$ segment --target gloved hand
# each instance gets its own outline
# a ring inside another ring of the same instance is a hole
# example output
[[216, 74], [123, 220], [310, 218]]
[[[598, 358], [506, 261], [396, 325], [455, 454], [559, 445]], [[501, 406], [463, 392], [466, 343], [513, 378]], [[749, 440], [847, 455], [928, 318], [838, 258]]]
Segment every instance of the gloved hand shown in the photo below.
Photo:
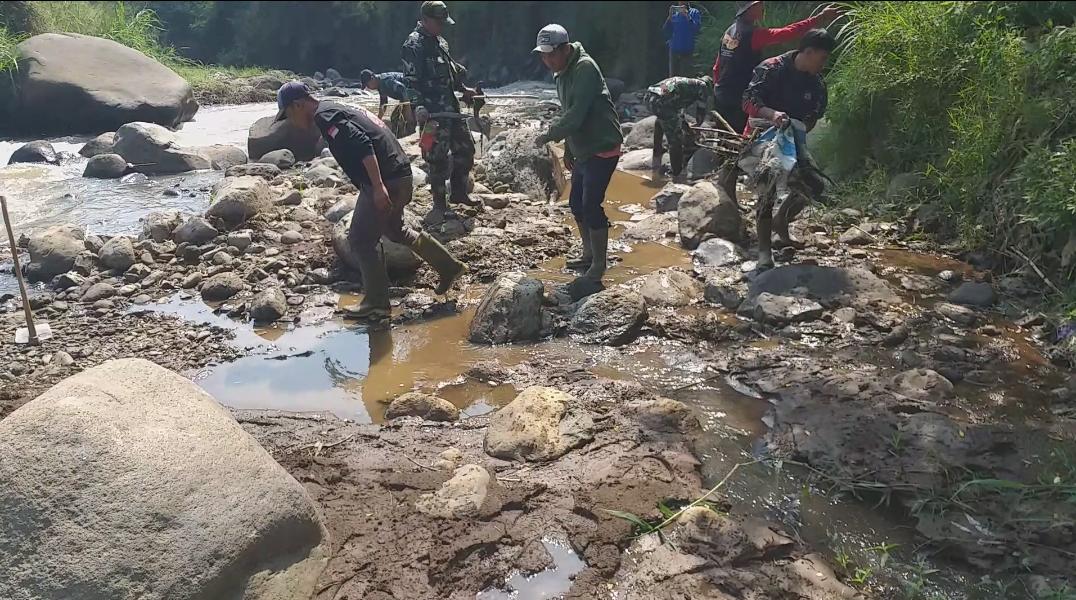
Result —
[[429, 113], [427, 109], [423, 106], [419, 106], [414, 109], [414, 116], [417, 123], [419, 127], [423, 126], [429, 119]]

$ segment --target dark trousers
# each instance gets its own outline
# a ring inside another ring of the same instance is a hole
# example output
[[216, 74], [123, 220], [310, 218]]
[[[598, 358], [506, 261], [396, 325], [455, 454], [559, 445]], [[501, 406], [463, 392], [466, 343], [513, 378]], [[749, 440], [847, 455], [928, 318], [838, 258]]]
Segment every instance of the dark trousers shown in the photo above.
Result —
[[409, 246], [418, 239], [418, 233], [404, 224], [403, 216], [404, 207], [412, 200], [413, 188], [412, 178], [409, 176], [384, 182], [392, 205], [391, 210], [386, 213], [378, 210], [374, 202], [372, 188], [368, 185], [361, 185], [349, 232], [349, 242], [357, 254], [376, 253], [377, 246], [382, 236], [394, 242]]
[[570, 208], [575, 220], [582, 223], [592, 230], [609, 228], [610, 224], [603, 207], [606, 192], [613, 174], [619, 161], [619, 157], [602, 158], [592, 157], [584, 161], [576, 161], [572, 170], [571, 187], [569, 199]]
[[715, 110], [734, 128], [737, 133], [743, 133], [747, 124], [747, 116], [743, 109], [741, 101], [728, 101], [718, 96], [715, 101]]
[[669, 77], [684, 76], [690, 76], [692, 65], [693, 54], [689, 53], [683, 54], [674, 52], [670, 49], [669, 54]]

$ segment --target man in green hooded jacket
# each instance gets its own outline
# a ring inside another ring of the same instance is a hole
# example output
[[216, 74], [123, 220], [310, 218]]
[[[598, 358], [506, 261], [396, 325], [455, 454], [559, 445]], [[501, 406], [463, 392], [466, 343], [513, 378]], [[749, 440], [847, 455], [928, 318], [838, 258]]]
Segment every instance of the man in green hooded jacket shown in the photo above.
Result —
[[615, 109], [600, 68], [579, 43], [570, 42], [567, 31], [560, 25], [552, 24], [543, 28], [538, 34], [534, 52], [540, 53], [543, 62], [555, 75], [562, 114], [535, 142], [540, 146], [552, 141], [566, 140], [564, 159], [566, 168], [571, 169], [570, 207], [578, 226], [583, 248], [579, 260], [569, 260], [568, 266], [587, 270], [581, 278], [599, 284], [607, 266], [608, 234], [610, 223], [602, 206], [609, 183], [619, 161], [623, 137]]

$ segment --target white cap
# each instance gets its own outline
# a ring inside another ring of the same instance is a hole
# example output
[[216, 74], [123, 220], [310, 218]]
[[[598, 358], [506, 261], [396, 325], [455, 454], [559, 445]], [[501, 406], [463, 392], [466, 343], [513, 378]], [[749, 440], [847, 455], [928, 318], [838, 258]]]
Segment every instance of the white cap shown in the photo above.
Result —
[[537, 35], [537, 44], [532, 52], [551, 53], [556, 47], [569, 42], [569, 38], [568, 33], [565, 28], [558, 24], [551, 24], [542, 28]]

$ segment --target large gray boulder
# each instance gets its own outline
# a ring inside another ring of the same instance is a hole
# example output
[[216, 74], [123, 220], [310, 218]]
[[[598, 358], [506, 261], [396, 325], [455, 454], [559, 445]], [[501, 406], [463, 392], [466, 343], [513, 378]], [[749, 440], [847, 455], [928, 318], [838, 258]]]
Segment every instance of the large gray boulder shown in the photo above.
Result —
[[997, 295], [990, 283], [984, 282], [964, 282], [952, 292], [949, 296], [950, 301], [956, 304], [977, 307], [988, 307], [993, 305], [997, 299]]
[[215, 170], [226, 170], [232, 167], [248, 163], [248, 158], [244, 151], [240, 148], [229, 144], [216, 144], [209, 146], [205, 146], [194, 148], [190, 151], [200, 154], [210, 160], [211, 168]]
[[524, 390], [510, 403], [496, 412], [491, 418], [484, 442], [486, 454], [506, 460], [541, 462], [553, 460], [592, 440], [593, 418], [580, 407], [573, 396], [553, 388], [534, 386]]
[[19, 69], [14, 72], [16, 93], [12, 101], [12, 114], [18, 116], [18, 125], [24, 130], [62, 134], [115, 130], [126, 123], [147, 122], [173, 127], [192, 119], [198, 108], [189, 84], [172, 70], [142, 53], [110, 40], [70, 33], [46, 33], [29, 38], [17, 45]]
[[535, 147], [534, 142], [537, 132], [529, 129], [518, 129], [507, 132], [502, 142], [495, 144], [496, 152], [485, 161], [487, 181], [508, 185], [511, 191], [540, 197], [544, 197], [555, 189], [553, 159], [544, 147], [540, 148]]
[[179, 147], [173, 132], [159, 125], [145, 122], [136, 122], [123, 125], [117, 129], [113, 146], [113, 152], [120, 155], [131, 164], [134, 171], [147, 174], [171, 174], [197, 170], [206, 170], [212, 168], [211, 160], [195, 151]]
[[25, 272], [28, 278], [34, 281], [47, 281], [74, 268], [76, 257], [87, 248], [84, 242], [85, 232], [75, 225], [65, 224], [50, 227], [29, 237], [28, 248], [31, 262], [26, 266]]
[[204, 244], [212, 240], [219, 235], [218, 230], [202, 217], [198, 216], [193, 216], [174, 229], [173, 235], [174, 241], [178, 244], [186, 243], [196, 245]]
[[113, 148], [115, 132], [107, 132], [99, 135], [84, 144], [79, 151], [80, 155], [87, 158], [91, 158], [97, 155], [111, 153], [113, 152]]
[[123, 236], [116, 236], [106, 242], [99, 253], [100, 264], [105, 268], [120, 272], [124, 272], [132, 266], [136, 261], [135, 249], [129, 237]]
[[327, 559], [329, 539], [310, 496], [213, 398], [185, 378], [143, 359], [111, 361], [66, 379], [0, 422], [0, 544], [0, 598], [110, 600], [122, 598], [197, 600], [216, 598], [279, 600], [310, 597]]
[[[383, 237], [379, 246], [383, 253], [383, 258], [390, 276], [398, 279], [407, 277], [415, 273], [421, 265], [421, 261], [410, 248], [387, 239]], [[336, 255], [347, 267], [356, 272], [360, 271], [358, 259], [352, 247], [348, 238], [353, 212], [340, 219], [333, 228], [332, 242]]]
[[257, 162], [262, 163], [266, 163], [274, 165], [280, 169], [286, 169], [291, 167], [295, 164], [296, 160], [294, 153], [290, 150], [286, 149], [279, 149], [267, 153], [259, 158]]
[[678, 204], [678, 215], [681, 244], [688, 249], [696, 249], [702, 241], [711, 237], [719, 237], [736, 243], [743, 242], [743, 225], [737, 202], [722, 190], [709, 181], [703, 181], [695, 185], [683, 195]]
[[263, 178], [252, 176], [226, 177], [214, 186], [211, 205], [206, 212], [206, 217], [219, 219], [230, 229], [234, 229], [252, 217], [273, 207], [273, 199], [272, 190]]
[[142, 219], [143, 228], [142, 239], [148, 239], [159, 243], [171, 239], [173, 233], [184, 221], [178, 211], [165, 211], [163, 212], [152, 212]]
[[645, 301], [642, 295], [624, 286], [617, 286], [587, 297], [582, 303], [570, 322], [569, 329], [574, 339], [586, 343], [605, 344], [614, 346], [629, 343], [637, 336], [648, 315]]
[[460, 411], [451, 402], [439, 397], [418, 392], [411, 392], [402, 395], [393, 400], [384, 414], [386, 419], [393, 419], [410, 416], [432, 421], [438, 421], [453, 422], [459, 419]]
[[643, 277], [640, 292], [647, 306], [658, 307], [685, 307], [703, 299], [703, 288], [702, 284], [686, 273], [670, 268], [664, 268]]
[[250, 163], [238, 165], [228, 168], [225, 172], [225, 177], [257, 176], [269, 180], [273, 179], [281, 174], [280, 168], [273, 164], [263, 163]]
[[543, 328], [544, 314], [542, 307], [544, 296], [544, 286], [541, 282], [517, 271], [503, 274], [489, 287], [477, 309], [470, 325], [469, 339], [474, 343], [489, 344], [499, 344], [523, 341], [534, 341], [541, 337]]
[[201, 289], [201, 295], [204, 300], [212, 302], [221, 302], [227, 300], [240, 292], [245, 288], [245, 285], [237, 273], [229, 271], [212, 276], [203, 283]]
[[59, 157], [51, 143], [44, 141], [34, 141], [25, 144], [16, 149], [9, 159], [8, 164], [25, 163], [43, 163], [55, 165], [59, 163]]
[[324, 145], [319, 131], [315, 128], [308, 129], [297, 127], [286, 120], [280, 121], [274, 121], [275, 116], [268, 116], [257, 120], [249, 129], [247, 155], [261, 157], [274, 150], [287, 149], [293, 153], [295, 159], [301, 161], [309, 161], [318, 156]]
[[130, 166], [122, 156], [112, 153], [95, 154], [87, 163], [83, 175], [84, 177], [100, 179], [117, 179], [123, 176], [128, 170]]
[[653, 149], [653, 136], [657, 118], [656, 116], [648, 116], [633, 124], [630, 132], [625, 136], [624, 143], [624, 147], [629, 150], [644, 149]]
[[274, 287], [266, 290], [256, 295], [251, 302], [249, 313], [251, 318], [258, 323], [271, 323], [276, 321], [283, 317], [287, 311], [287, 303], [283, 292], [278, 288]]
[[651, 204], [656, 212], [661, 213], [677, 211], [680, 199], [691, 189], [689, 186], [682, 184], [670, 182], [661, 190], [651, 198]]

